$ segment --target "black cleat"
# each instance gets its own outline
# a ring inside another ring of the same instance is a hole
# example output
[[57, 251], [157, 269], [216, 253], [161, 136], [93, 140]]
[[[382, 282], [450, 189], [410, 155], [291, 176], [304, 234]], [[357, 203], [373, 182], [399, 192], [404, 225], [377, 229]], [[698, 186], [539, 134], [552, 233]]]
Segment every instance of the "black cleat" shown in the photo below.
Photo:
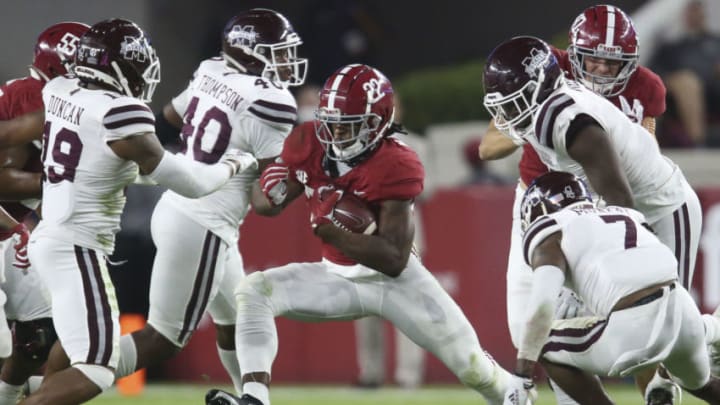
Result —
[[665, 389], [661, 388], [657, 388], [652, 390], [647, 394], [646, 403], [648, 405], [674, 405], [674, 395], [669, 391]]
[[234, 395], [224, 391], [216, 389], [211, 389], [206, 393], [205, 400], [205, 405], [263, 405], [261, 401], [247, 394], [245, 394], [239, 398]]

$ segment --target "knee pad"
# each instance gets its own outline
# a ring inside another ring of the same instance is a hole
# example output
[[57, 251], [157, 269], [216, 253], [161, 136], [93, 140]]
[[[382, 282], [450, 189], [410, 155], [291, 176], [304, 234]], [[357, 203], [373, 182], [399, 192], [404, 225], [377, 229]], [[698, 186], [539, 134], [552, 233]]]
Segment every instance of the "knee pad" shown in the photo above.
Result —
[[103, 391], [104, 391], [111, 387], [115, 379], [114, 372], [110, 369], [104, 366], [83, 363], [79, 363], [72, 366], [82, 372], [83, 374]]
[[51, 348], [57, 339], [57, 335], [51, 318], [42, 318], [29, 321], [15, 321], [14, 325], [15, 339], [14, 346], [17, 352], [27, 359], [45, 361], [48, 357]]

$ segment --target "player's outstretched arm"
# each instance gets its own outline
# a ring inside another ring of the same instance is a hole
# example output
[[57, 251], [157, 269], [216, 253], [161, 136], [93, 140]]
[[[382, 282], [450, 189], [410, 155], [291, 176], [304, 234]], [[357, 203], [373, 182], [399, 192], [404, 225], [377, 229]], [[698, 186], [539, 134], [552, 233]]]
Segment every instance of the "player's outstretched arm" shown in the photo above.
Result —
[[634, 199], [626, 176], [621, 167], [620, 159], [609, 140], [609, 136], [600, 125], [590, 124], [579, 130], [575, 135], [569, 137], [567, 148], [569, 156], [581, 165], [593, 189], [610, 205], [615, 205], [630, 208], [634, 208]]
[[256, 166], [257, 162], [249, 154], [239, 153], [232, 153], [225, 156], [216, 164], [209, 165], [197, 162], [171, 153], [164, 150], [156, 137], [154, 133], [145, 133], [110, 142], [109, 145], [116, 155], [124, 159], [136, 162], [139, 167], [141, 175], [146, 175], [155, 182], [165, 186], [183, 196], [191, 198], [198, 198], [211, 193], [223, 186], [232, 176], [239, 172]]
[[17, 117], [10, 120], [0, 121], [0, 148], [4, 148], [22, 145], [26, 144], [35, 140], [41, 140], [44, 126], [44, 111], [41, 109]]
[[[392, 277], [398, 277], [406, 267], [412, 247], [414, 232], [414, 224], [412, 218], [412, 200], [387, 200], [382, 202], [378, 222], [378, 233], [374, 235], [367, 235], [345, 231], [329, 222], [320, 223], [315, 228], [315, 233], [325, 242], [334, 246], [347, 256], [366, 266]], [[314, 217], [322, 218], [321, 214]]]
[[478, 153], [481, 159], [486, 160], [494, 160], [503, 158], [513, 153], [518, 147], [512, 140], [512, 139], [505, 135], [496, 127], [493, 119], [491, 120], [487, 129], [482, 138]]

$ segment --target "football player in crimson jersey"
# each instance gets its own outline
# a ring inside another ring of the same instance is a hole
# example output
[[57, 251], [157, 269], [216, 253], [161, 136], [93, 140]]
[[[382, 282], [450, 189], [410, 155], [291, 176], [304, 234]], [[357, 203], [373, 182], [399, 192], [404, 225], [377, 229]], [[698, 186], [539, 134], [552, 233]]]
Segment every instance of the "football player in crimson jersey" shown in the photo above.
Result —
[[[186, 345], [206, 311], [210, 314], [216, 329], [217, 350], [222, 363], [240, 393], [241, 385], [234, 340], [236, 315], [233, 289], [244, 275], [242, 260], [237, 246], [238, 230], [249, 208], [251, 185], [259, 178], [260, 170], [252, 170], [235, 176], [217, 191], [199, 199], [189, 199], [173, 191], [165, 192], [153, 211], [151, 227], [153, 240], [157, 249], [151, 276], [148, 323], [142, 330], [121, 338], [121, 360], [116, 372], [117, 378], [170, 358]], [[205, 163], [216, 162], [227, 150], [238, 149], [251, 153], [258, 159], [261, 170], [279, 156], [285, 139], [295, 123], [297, 114], [295, 101], [287, 87], [303, 84], [308, 59], [297, 58], [297, 49], [302, 42], [290, 23], [282, 14], [266, 9], [251, 9], [229, 18], [222, 36], [222, 57], [214, 57], [201, 62], [187, 88], [165, 106], [163, 118], [176, 128], [182, 128], [183, 155], [190, 160]]]
[[[633, 121], [639, 123], [654, 135], [656, 119], [665, 111], [665, 86], [657, 75], [645, 67], [638, 65], [639, 50], [638, 38], [631, 20], [621, 9], [608, 5], [596, 5], [588, 8], [577, 16], [568, 32], [570, 45], [567, 51], [551, 48], [562, 70], [567, 77], [578, 81], [593, 91], [605, 97]], [[522, 259], [519, 206], [526, 187], [537, 177], [549, 170], [533, 147], [520, 139], [506, 136], [496, 127], [494, 118], [483, 137], [479, 150], [481, 158], [487, 160], [499, 159], [508, 156], [522, 145], [522, 154], [519, 164], [520, 177], [516, 189], [513, 211], [511, 242], [508, 260], [508, 278], [507, 297], [508, 321], [513, 343], [517, 348], [519, 332], [523, 328], [522, 315], [525, 308], [524, 301], [517, 296], [525, 295], [525, 289], [520, 287], [522, 276], [528, 268]], [[574, 295], [564, 290], [563, 294], [565, 298], [558, 310], [558, 317], [567, 317], [575, 315], [583, 303], [575, 300]], [[563, 395], [558, 389], [555, 394]], [[683, 282], [687, 287], [689, 279]]]
[[[0, 149], [0, 159], [3, 163], [0, 174], [0, 199], [6, 201], [1, 204], [16, 220], [34, 222], [33, 218], [29, 218], [38, 205], [41, 192], [41, 166], [39, 145], [44, 121], [42, 111], [42, 89], [48, 81], [57, 76], [65, 74], [72, 63], [79, 39], [89, 27], [85, 24], [74, 22], [61, 22], [46, 28], [37, 38], [29, 76], [9, 81], [0, 88], [0, 128], [11, 132], [12, 138], [5, 140], [15, 145]], [[5, 279], [1, 287], [6, 294], [5, 312], [15, 331], [15, 343], [12, 356], [4, 362], [0, 376], [0, 405], [15, 404], [23, 383], [45, 362], [51, 346], [56, 339], [51, 317], [50, 297], [36, 270], [26, 262], [22, 271], [13, 267], [13, 251], [11, 242], [4, 242], [2, 248]]]
[[[282, 316], [309, 321], [352, 319], [373, 315], [386, 318], [419, 345], [433, 353], [451, 369], [462, 382], [482, 394], [490, 404], [501, 404], [506, 391], [521, 383], [485, 354], [471, 325], [458, 306], [411, 251], [414, 229], [412, 219], [413, 202], [423, 189], [424, 170], [415, 152], [389, 136], [397, 129], [393, 124], [394, 106], [392, 85], [380, 71], [365, 65], [349, 65], [341, 68], [328, 78], [321, 92], [321, 100], [316, 120], [297, 126], [286, 140], [280, 161], [266, 168], [253, 192], [253, 204], [260, 213], [275, 214], [304, 192], [311, 211], [311, 225], [322, 242], [323, 261], [315, 263], [297, 263], [254, 273], [246, 277], [236, 289], [237, 307], [236, 339], [238, 358], [243, 375], [242, 399], [215, 389], [206, 395], [206, 404], [269, 405], [269, 386], [272, 364], [279, 344], [273, 317]], [[348, 232], [332, 224], [334, 204], [343, 193], [352, 193], [364, 200], [377, 215], [378, 231], [372, 235]]]

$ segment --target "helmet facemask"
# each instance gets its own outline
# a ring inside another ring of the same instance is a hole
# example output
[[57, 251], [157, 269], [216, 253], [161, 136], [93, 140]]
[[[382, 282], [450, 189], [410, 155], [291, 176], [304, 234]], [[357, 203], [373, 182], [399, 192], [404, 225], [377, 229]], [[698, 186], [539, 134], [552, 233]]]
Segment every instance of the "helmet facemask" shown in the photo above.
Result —
[[[268, 44], [257, 43], [253, 48], [244, 45], [241, 37], [237, 41], [233, 41], [233, 30], [228, 35], [228, 43], [235, 48], [239, 49], [250, 57], [256, 59], [264, 65], [260, 76], [264, 77], [285, 88], [293, 86], [299, 86], [303, 84], [306, 77], [308, 60], [305, 58], [298, 58], [298, 48], [303, 42], [296, 33], [291, 33], [287, 35], [287, 39], [283, 42]], [[248, 69], [233, 57], [224, 52], [223, 57], [230, 65], [243, 72], [248, 72]], [[238, 35], [243, 35], [245, 31], [238, 30]]]
[[538, 83], [542, 83], [545, 75], [544, 71], [540, 71], [538, 80], [530, 80], [520, 89], [508, 95], [504, 95], [499, 92], [487, 93], [484, 98], [484, 105], [494, 119], [497, 128], [512, 139], [517, 143], [524, 143], [523, 138], [530, 128], [532, 124], [532, 115], [539, 108], [538, 97], [541, 87]]
[[[320, 125], [316, 125], [316, 136], [325, 149], [329, 159], [339, 161], [349, 161], [361, 155], [375, 146], [389, 126], [380, 128], [383, 119], [378, 115], [373, 113], [350, 115], [342, 114], [338, 109], [330, 110], [322, 108], [315, 113]], [[336, 139], [334, 130], [338, 125], [343, 126], [345, 131], [350, 136], [343, 139]], [[391, 117], [388, 123], [393, 122]]]
[[[612, 50], [606, 50], [604, 46], [598, 46], [598, 50], [584, 48], [571, 45], [568, 49], [568, 54], [576, 81], [577, 80], [590, 90], [605, 97], [613, 97], [618, 95], [624, 91], [632, 74], [634, 73], [638, 66], [638, 55], [623, 53], [620, 47], [610, 47]], [[585, 60], [587, 56], [591, 57], [615, 61], [619, 61], [623, 64], [615, 77], [594, 74], [588, 71], [585, 65]]]

